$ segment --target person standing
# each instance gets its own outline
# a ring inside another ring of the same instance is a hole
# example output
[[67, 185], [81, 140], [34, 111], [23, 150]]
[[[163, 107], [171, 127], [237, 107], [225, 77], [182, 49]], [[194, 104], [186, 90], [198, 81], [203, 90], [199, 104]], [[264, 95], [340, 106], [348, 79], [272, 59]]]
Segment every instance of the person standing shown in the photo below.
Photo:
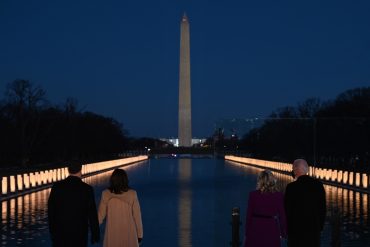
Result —
[[259, 175], [257, 181], [257, 190], [250, 192], [248, 201], [248, 205], [246, 219], [246, 224], [244, 246], [247, 247], [280, 247], [281, 242], [281, 237], [286, 239], [286, 218], [284, 208], [284, 197], [282, 193], [278, 191], [277, 184], [277, 180], [270, 170], [264, 170]]
[[126, 172], [122, 169], [115, 169], [111, 175], [109, 188], [103, 191], [98, 211], [99, 219], [99, 223], [102, 224], [105, 218], [107, 218], [104, 239], [104, 247], [138, 247], [143, 237], [143, 231], [140, 207], [136, 191], [132, 189], [128, 186], [129, 180]]
[[320, 246], [320, 236], [323, 229], [326, 215], [326, 199], [325, 192], [322, 182], [307, 175], [309, 170], [307, 162], [303, 159], [296, 159], [293, 163], [293, 173], [296, 179], [295, 181], [288, 184], [286, 188], [285, 197], [285, 208], [287, 217], [288, 235], [288, 246], [293, 247], [316, 247]]
[[83, 247], [88, 245], [88, 229], [90, 226], [91, 236], [91, 243], [98, 243], [100, 238], [100, 233], [97, 213], [94, 195], [93, 188], [81, 180], [81, 164], [74, 163], [68, 167], [69, 175], [66, 179], [53, 184], [48, 201], [48, 214], [49, 230], [51, 235], [52, 245], [55, 247]]

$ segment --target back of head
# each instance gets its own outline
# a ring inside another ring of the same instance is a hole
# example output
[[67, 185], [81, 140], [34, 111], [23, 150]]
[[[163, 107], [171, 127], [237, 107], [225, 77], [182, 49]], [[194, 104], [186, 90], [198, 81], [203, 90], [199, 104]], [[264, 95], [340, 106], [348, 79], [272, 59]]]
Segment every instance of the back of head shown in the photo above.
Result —
[[276, 192], [278, 191], [277, 184], [277, 180], [276, 178], [270, 170], [263, 170], [259, 175], [257, 181], [257, 190], [259, 190], [263, 193], [268, 192]]
[[129, 188], [128, 184], [129, 182], [127, 174], [125, 170], [121, 169], [115, 169], [112, 174], [110, 178], [110, 187], [108, 188], [111, 192], [116, 194], [120, 194], [123, 192], [127, 192]]
[[296, 176], [297, 177], [308, 174], [309, 168], [307, 161], [303, 159], [295, 159], [293, 163], [293, 169]]
[[73, 175], [78, 173], [81, 172], [82, 166], [82, 164], [81, 163], [76, 161], [72, 161], [68, 166], [68, 170], [69, 174]]

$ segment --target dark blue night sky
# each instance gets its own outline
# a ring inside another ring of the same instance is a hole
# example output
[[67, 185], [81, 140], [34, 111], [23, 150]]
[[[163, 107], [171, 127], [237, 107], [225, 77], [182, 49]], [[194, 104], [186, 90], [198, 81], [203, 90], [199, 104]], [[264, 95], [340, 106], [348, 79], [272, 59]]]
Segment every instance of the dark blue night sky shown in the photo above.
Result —
[[161, 0], [135, 0], [122, 1], [70, 0], [56, 1], [0, 0], [0, 94], [3, 95], [6, 83], [19, 78], [29, 80], [45, 89], [49, 100], [56, 104], [62, 104], [68, 96], [78, 99], [80, 108], [113, 117], [122, 122], [132, 136], [177, 137], [178, 75], [180, 21], [184, 10], [189, 17], [191, 26], [191, 43], [193, 136], [204, 137], [213, 133], [214, 123], [222, 118], [239, 118], [262, 117], [279, 107], [294, 105], [310, 97], [319, 97], [324, 100], [334, 98], [338, 93], [351, 88], [370, 85], [370, 0], [300, 1], [195, 0], [191, 1]]

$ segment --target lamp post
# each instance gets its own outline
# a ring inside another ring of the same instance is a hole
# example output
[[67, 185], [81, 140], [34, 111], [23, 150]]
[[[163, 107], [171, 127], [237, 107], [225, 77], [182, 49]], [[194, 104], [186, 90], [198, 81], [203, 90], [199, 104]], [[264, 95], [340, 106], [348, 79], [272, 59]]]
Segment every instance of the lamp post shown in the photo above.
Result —
[[231, 221], [232, 229], [232, 242], [230, 243], [232, 247], [239, 247], [240, 245], [240, 238], [239, 234], [240, 224], [240, 208], [238, 207], [234, 207], [232, 210], [232, 223]]

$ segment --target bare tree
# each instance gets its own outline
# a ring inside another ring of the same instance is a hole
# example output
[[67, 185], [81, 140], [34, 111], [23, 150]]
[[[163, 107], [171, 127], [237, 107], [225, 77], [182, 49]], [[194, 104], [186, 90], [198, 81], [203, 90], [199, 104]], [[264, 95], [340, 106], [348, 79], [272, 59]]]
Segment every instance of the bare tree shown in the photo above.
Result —
[[39, 124], [40, 118], [38, 114], [45, 100], [46, 93], [42, 88], [34, 86], [30, 81], [18, 79], [8, 84], [6, 91], [8, 113], [17, 128], [19, 143], [19, 155], [20, 153], [19, 161], [22, 166], [26, 166], [29, 159], [29, 154], [36, 139], [39, 128]]
[[322, 105], [321, 100], [318, 98], [310, 98], [306, 100], [298, 105], [298, 109], [299, 117], [304, 118], [314, 118], [317, 112], [321, 109]]

